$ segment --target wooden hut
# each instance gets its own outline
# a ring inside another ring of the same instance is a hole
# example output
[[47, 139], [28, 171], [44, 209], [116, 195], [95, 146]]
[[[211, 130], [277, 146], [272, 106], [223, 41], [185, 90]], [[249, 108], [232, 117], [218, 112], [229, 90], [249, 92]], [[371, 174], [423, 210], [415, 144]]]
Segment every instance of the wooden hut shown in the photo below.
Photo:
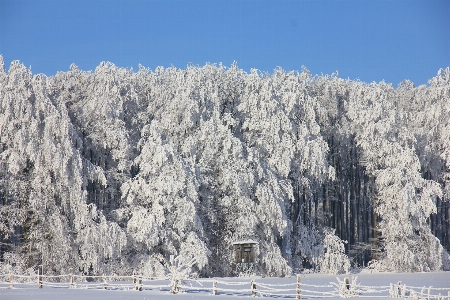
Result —
[[242, 241], [237, 241], [233, 243], [234, 248], [235, 262], [236, 264], [243, 263], [254, 263], [255, 261], [255, 247], [258, 243], [252, 240], [246, 240]]

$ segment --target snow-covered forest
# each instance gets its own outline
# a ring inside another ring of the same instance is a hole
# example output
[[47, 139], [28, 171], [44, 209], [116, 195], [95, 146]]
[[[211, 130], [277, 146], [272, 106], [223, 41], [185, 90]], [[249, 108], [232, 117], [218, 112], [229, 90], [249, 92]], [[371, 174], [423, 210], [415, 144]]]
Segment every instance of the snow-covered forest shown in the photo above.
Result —
[[428, 85], [416, 86], [405, 80], [396, 88], [390, 83], [367, 83], [339, 78], [337, 74], [314, 76], [305, 68], [299, 73], [277, 69], [271, 74], [253, 70], [248, 74], [234, 64], [229, 67], [221, 65], [189, 66], [185, 69], [158, 67], [153, 71], [142, 66], [137, 70], [119, 68], [111, 63], [102, 63], [93, 71], [83, 71], [73, 64], [68, 72], [59, 72], [55, 76], [35, 75], [20, 62], [14, 61], [7, 71], [0, 55], [0, 272], [28, 273], [42, 263], [47, 274], [68, 273], [69, 269], [86, 274], [130, 274], [135, 271], [149, 277], [168, 273], [170, 255], [176, 255], [182, 263], [194, 262], [193, 271], [200, 276], [226, 276], [231, 274], [234, 264], [232, 243], [241, 240], [257, 240], [256, 259], [257, 273], [268, 276], [284, 276], [303, 269], [324, 273], [342, 273], [353, 267], [364, 267], [382, 271], [431, 271], [450, 270], [450, 69], [441, 69]]

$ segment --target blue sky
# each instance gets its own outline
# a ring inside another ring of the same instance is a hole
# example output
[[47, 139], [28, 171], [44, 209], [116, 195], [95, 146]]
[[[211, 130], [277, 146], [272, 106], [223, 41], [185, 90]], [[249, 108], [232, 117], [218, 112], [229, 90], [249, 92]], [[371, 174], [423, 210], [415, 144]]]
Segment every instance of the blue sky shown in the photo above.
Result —
[[404, 79], [409, 79], [418, 85], [426, 83], [428, 79], [436, 75], [438, 69], [450, 66], [450, 1], [395, 1], [346, 1], [342, 0], [324, 1], [258, 1], [254, 0], [166, 1], [96, 1], [0, 0], [0, 52], [3, 56], [6, 70], [12, 60], [18, 60], [31, 67], [33, 72], [53, 75], [58, 71], [67, 71], [72, 62], [84, 70], [93, 70], [102, 61], [110, 61], [118, 66], [137, 69], [139, 63], [154, 70], [158, 66], [185, 68], [189, 62], [203, 66], [206, 62], [219, 63], [229, 66], [236, 60], [239, 67], [248, 72], [252, 68], [270, 72], [278, 66], [286, 70], [300, 70], [303, 65], [314, 74], [330, 74], [338, 69], [340, 78], [358, 79], [368, 82], [385, 80], [396, 85]]

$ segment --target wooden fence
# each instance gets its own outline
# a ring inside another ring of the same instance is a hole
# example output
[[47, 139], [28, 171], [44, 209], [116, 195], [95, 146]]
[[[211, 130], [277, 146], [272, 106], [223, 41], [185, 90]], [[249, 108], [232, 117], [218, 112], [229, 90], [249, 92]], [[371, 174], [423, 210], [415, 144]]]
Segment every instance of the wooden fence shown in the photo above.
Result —
[[214, 295], [225, 294], [239, 296], [258, 296], [276, 298], [291, 298], [295, 299], [310, 298], [338, 298], [361, 297], [398, 298], [450, 300], [450, 288], [417, 287], [404, 285], [400, 282], [386, 286], [362, 286], [355, 280], [351, 281], [347, 278], [341, 281], [327, 285], [313, 285], [302, 283], [300, 275], [296, 276], [296, 282], [283, 284], [269, 284], [255, 279], [248, 281], [232, 281], [216, 279], [190, 279], [176, 280], [172, 278], [149, 278], [134, 274], [130, 276], [98, 276], [76, 275], [72, 273], [61, 275], [43, 275], [41, 268], [36, 275], [26, 275], [6, 274], [0, 275], [0, 288], [14, 288], [31, 285], [40, 288], [48, 287], [53, 288], [99, 289], [110, 290], [134, 290], [138, 291], [149, 290], [156, 290], [174, 293], [205, 292]]

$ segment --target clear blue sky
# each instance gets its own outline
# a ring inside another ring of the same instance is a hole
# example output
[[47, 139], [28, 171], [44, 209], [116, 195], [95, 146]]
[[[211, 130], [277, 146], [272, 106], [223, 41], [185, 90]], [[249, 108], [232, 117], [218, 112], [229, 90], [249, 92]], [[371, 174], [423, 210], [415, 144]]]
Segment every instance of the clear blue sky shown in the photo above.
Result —
[[96, 1], [0, 0], [0, 52], [3, 56], [6, 70], [12, 60], [20, 60], [34, 72], [53, 76], [57, 71], [67, 71], [72, 62], [84, 70], [93, 70], [102, 61], [110, 61], [118, 66], [136, 69], [139, 63], [154, 70], [158, 66], [174, 66], [184, 69], [189, 62], [199, 65], [221, 62], [228, 67], [236, 60], [239, 67], [248, 72], [252, 68], [270, 72], [279, 65], [286, 70], [300, 70], [303, 64], [314, 74], [329, 74], [337, 70], [342, 78], [358, 79], [368, 82], [385, 80], [396, 85], [403, 79], [409, 79], [418, 85], [426, 82], [437, 73], [438, 69], [450, 66], [450, 1], [368, 1], [364, 0], [352, 1], [335, 0], [331, 1], [258, 1], [254, 0], [166, 1]]

